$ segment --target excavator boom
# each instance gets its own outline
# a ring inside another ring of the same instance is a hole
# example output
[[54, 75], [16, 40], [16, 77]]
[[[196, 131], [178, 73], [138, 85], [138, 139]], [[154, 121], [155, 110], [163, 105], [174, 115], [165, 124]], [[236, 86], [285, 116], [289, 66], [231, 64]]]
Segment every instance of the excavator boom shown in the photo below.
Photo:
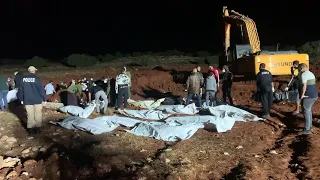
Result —
[[225, 5], [223, 8], [223, 16], [225, 23], [225, 49], [226, 53], [227, 51], [230, 46], [230, 29], [232, 24], [239, 25], [241, 25], [244, 29], [244, 36], [246, 36], [246, 38], [251, 47], [252, 53], [255, 54], [261, 51], [260, 46], [260, 42], [255, 22], [252, 19], [233, 10], [229, 11]]

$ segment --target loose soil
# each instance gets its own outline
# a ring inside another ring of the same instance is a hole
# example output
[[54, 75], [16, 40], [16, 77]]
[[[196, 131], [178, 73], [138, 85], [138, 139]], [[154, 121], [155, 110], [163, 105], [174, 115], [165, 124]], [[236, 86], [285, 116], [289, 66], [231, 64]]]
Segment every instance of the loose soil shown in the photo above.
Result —
[[[274, 104], [270, 120], [255, 122], [237, 122], [231, 131], [221, 133], [199, 130], [191, 139], [173, 143], [169, 143], [149, 138], [136, 136], [119, 129], [113, 132], [100, 135], [91, 135], [84, 132], [68, 130], [48, 123], [52, 121], [60, 121], [68, 115], [50, 110], [44, 110], [44, 123], [41, 135], [34, 139], [28, 139], [22, 122], [25, 122], [22, 106], [11, 104], [10, 111], [0, 112], [0, 137], [14, 137], [18, 142], [8, 143], [3, 139], [1, 140], [0, 155], [4, 157], [19, 157], [22, 162], [14, 168], [4, 168], [0, 170], [0, 177], [11, 176], [9, 179], [78, 179], [188, 179], [282, 179], [320, 179], [320, 159], [319, 155], [320, 143], [320, 125], [319, 114], [320, 104], [317, 100], [314, 110], [313, 134], [309, 136], [298, 135], [303, 129], [304, 123], [302, 115], [294, 116], [290, 114], [295, 110], [294, 104], [282, 103]], [[138, 100], [147, 99], [155, 99], [167, 96], [177, 97], [186, 95], [184, 83], [193, 66], [163, 66], [151, 69], [135, 68], [129, 69], [132, 75], [132, 99]], [[250, 99], [256, 87], [254, 81], [245, 81], [241, 78], [237, 78], [232, 91], [232, 95], [236, 105], [255, 114], [260, 115], [262, 105]], [[110, 69], [96, 71], [92, 70], [80, 73], [73, 70], [48, 77], [45, 73], [38, 73], [45, 85], [50, 79], [56, 83], [87, 77], [101, 78], [101, 76], [114, 77], [121, 69]], [[279, 77], [274, 79], [279, 84], [285, 83], [291, 77]], [[311, 68], [318, 76], [320, 70], [316, 67]], [[108, 113], [113, 114], [115, 109], [109, 108]], [[92, 117], [99, 116], [95, 113]], [[51, 99], [58, 99], [58, 96]]]

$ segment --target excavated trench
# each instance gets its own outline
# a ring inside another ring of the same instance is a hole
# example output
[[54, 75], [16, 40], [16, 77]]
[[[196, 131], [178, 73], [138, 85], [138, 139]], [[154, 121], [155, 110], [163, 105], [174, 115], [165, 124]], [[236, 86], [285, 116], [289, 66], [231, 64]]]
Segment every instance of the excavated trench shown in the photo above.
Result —
[[302, 136], [298, 136], [289, 147], [294, 151], [291, 157], [292, 159], [290, 162], [289, 168], [290, 168], [292, 173], [296, 174], [296, 177], [299, 179], [305, 179], [305, 176], [307, 172], [307, 169], [303, 162], [300, 158], [307, 155], [308, 151], [311, 146], [309, 139], [309, 137], [305, 135], [300, 135]]
[[223, 180], [244, 180], [247, 178], [245, 178], [248, 168], [245, 164], [246, 163], [242, 160], [240, 160], [240, 161], [235, 167], [231, 169], [230, 173], [222, 177]]

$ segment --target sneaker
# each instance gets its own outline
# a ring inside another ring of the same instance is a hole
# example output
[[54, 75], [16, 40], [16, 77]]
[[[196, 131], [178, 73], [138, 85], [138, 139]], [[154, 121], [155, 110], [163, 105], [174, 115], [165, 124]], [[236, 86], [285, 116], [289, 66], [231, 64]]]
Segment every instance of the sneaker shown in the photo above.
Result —
[[311, 134], [311, 130], [304, 130], [302, 133], [302, 135], [310, 135]]
[[38, 128], [35, 128], [35, 134], [38, 135], [42, 132], [41, 131], [40, 127], [36, 127]]
[[269, 119], [270, 117], [270, 115], [268, 113], [267, 115], [263, 115], [262, 118], [265, 119]]
[[34, 137], [35, 135], [35, 129], [33, 128], [27, 128], [28, 136], [29, 137]]
[[297, 111], [296, 111], [295, 111], [291, 114], [293, 115], [297, 115], [301, 113]]

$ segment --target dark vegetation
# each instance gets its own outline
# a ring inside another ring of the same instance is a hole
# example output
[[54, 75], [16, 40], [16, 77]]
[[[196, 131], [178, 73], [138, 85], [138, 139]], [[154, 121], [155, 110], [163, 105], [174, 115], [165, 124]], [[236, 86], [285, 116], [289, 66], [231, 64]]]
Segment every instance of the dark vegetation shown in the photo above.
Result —
[[[198, 51], [194, 53], [187, 53], [176, 50], [168, 50], [164, 52], [138, 52], [128, 53], [124, 54], [120, 52], [117, 52], [113, 54], [107, 53], [107, 54], [95, 56], [87, 54], [72, 54], [65, 58], [59, 59], [47, 59], [43, 57], [35, 56], [31, 59], [23, 60], [1, 59], [1, 65], [5, 65], [24, 64], [25, 67], [32, 65], [38, 67], [36, 68], [47, 67], [53, 63], [57, 64], [58, 63], [65, 66], [70, 67], [88, 67], [93, 66], [100, 63], [123, 62], [128, 62], [129, 59], [131, 64], [138, 66], [145, 67], [152, 65], [156, 65], [164, 61], [168, 61], [170, 64], [170, 57], [179, 57], [180, 60], [186, 60], [182, 62], [187, 62], [193, 64], [219, 64], [219, 54], [214, 54], [210, 52], [206, 51]], [[291, 50], [297, 49], [300, 53], [304, 53], [309, 54], [310, 59], [310, 63], [318, 64], [320, 57], [320, 41], [315, 41], [311, 42], [308, 42], [299, 47], [287, 46], [279, 50], [288, 50], [288, 48]], [[274, 49], [273, 46], [264, 46], [263, 49], [269, 50]]]

